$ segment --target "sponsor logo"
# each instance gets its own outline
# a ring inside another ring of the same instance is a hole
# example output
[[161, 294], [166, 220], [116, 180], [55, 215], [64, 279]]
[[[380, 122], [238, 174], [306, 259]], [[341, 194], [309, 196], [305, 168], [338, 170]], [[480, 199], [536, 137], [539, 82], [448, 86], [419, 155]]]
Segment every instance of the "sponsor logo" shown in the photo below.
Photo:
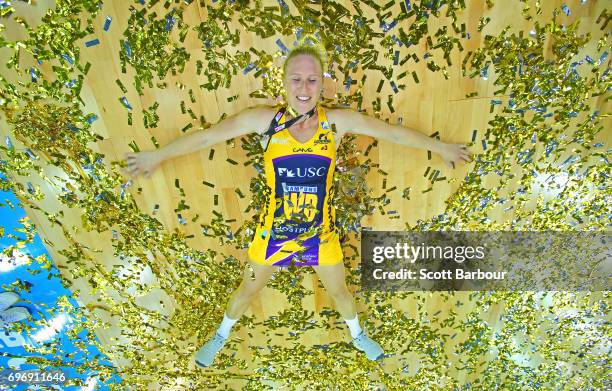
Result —
[[323, 133], [321, 134], [320, 134], [318, 139], [314, 141], [314, 144], [327, 144], [331, 141], [327, 138], [328, 133]]
[[312, 186], [290, 185], [286, 184], [288, 183], [282, 182], [282, 186], [284, 194], [285, 193], [312, 193], [316, 194], [318, 189], [317, 186]]
[[278, 227], [274, 227], [273, 230], [276, 234], [290, 233], [294, 233], [301, 234], [306, 232], [311, 228], [309, 227], [302, 227], [284, 226], [280, 226]]
[[288, 144], [288, 140], [287, 140], [283, 138], [272, 138], [270, 142], [273, 144]]
[[291, 169], [279, 167], [278, 172], [279, 177], [294, 178], [301, 178], [308, 177], [306, 178], [317, 177], [324, 177], [327, 173], [327, 167], [299, 167]]
[[283, 195], [283, 205], [285, 216], [288, 220], [291, 220], [294, 214], [301, 215], [308, 221], [313, 221], [318, 212], [317, 208], [318, 196], [317, 194], [307, 193], [289, 193]]
[[322, 152], [324, 150], [328, 150], [328, 146], [326, 145], [325, 145], [321, 147]]
[[293, 152], [313, 152], [311, 148], [295, 147], [294, 149], [293, 147]]
[[321, 124], [322, 129], [330, 129], [330, 127], [327, 121], [322, 121]]

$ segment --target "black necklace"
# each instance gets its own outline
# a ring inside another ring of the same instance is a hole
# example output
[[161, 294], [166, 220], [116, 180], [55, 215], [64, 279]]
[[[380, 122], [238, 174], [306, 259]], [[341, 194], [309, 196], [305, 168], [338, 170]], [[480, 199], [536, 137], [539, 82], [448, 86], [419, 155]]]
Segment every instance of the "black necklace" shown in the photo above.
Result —
[[271, 138], [274, 134], [283, 130], [302, 120], [307, 120], [315, 114], [316, 108], [316, 104], [311, 110], [306, 113], [302, 114], [291, 119], [279, 125], [278, 123], [283, 115], [287, 110], [287, 107], [282, 107], [275, 115], [268, 129], [264, 134], [262, 140], [262, 147], [264, 147], [264, 151], [266, 151], [268, 147]]

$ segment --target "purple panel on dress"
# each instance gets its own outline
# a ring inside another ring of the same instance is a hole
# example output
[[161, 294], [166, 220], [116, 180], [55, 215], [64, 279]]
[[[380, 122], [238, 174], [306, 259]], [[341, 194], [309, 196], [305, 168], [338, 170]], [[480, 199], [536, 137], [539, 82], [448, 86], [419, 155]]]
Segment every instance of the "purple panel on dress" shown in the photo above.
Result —
[[[295, 261], [297, 262], [293, 263], [297, 266], [318, 265], [318, 255], [320, 240], [321, 239], [317, 236], [310, 238], [303, 243], [307, 250], [304, 251], [299, 258], [302, 262]], [[276, 266], [283, 266], [287, 267], [290, 266], [291, 261], [294, 256], [298, 257], [297, 253], [293, 253], [282, 259], [273, 264]]]

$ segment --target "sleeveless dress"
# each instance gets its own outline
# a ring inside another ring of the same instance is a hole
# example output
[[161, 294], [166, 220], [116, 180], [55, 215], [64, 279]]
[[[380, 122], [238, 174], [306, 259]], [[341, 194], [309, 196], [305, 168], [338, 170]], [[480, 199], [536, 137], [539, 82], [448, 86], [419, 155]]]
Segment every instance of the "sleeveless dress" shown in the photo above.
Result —
[[[270, 195], [267, 203], [259, 217], [259, 223], [247, 253], [251, 261], [257, 264], [287, 267], [292, 263], [296, 266], [323, 265], [334, 265], [342, 262], [343, 258], [338, 231], [335, 226], [335, 210], [332, 206], [330, 200], [333, 194], [333, 176], [335, 168], [336, 152], [334, 137], [323, 108], [317, 105], [318, 129], [311, 139], [301, 144], [290, 134], [288, 129], [284, 129], [272, 135], [264, 155], [264, 171]], [[286, 119], [284, 113], [278, 124], [282, 124]]]

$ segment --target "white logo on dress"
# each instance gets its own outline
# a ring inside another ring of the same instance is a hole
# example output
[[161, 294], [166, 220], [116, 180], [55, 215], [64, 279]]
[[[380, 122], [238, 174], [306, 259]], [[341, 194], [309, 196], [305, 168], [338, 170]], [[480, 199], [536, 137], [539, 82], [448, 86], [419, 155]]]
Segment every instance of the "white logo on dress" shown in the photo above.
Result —
[[288, 178], [301, 177], [299, 178], [310, 177], [324, 177], [327, 173], [327, 167], [298, 167], [294, 169], [290, 169], [278, 167], [278, 174], [280, 177], [284, 176]]

